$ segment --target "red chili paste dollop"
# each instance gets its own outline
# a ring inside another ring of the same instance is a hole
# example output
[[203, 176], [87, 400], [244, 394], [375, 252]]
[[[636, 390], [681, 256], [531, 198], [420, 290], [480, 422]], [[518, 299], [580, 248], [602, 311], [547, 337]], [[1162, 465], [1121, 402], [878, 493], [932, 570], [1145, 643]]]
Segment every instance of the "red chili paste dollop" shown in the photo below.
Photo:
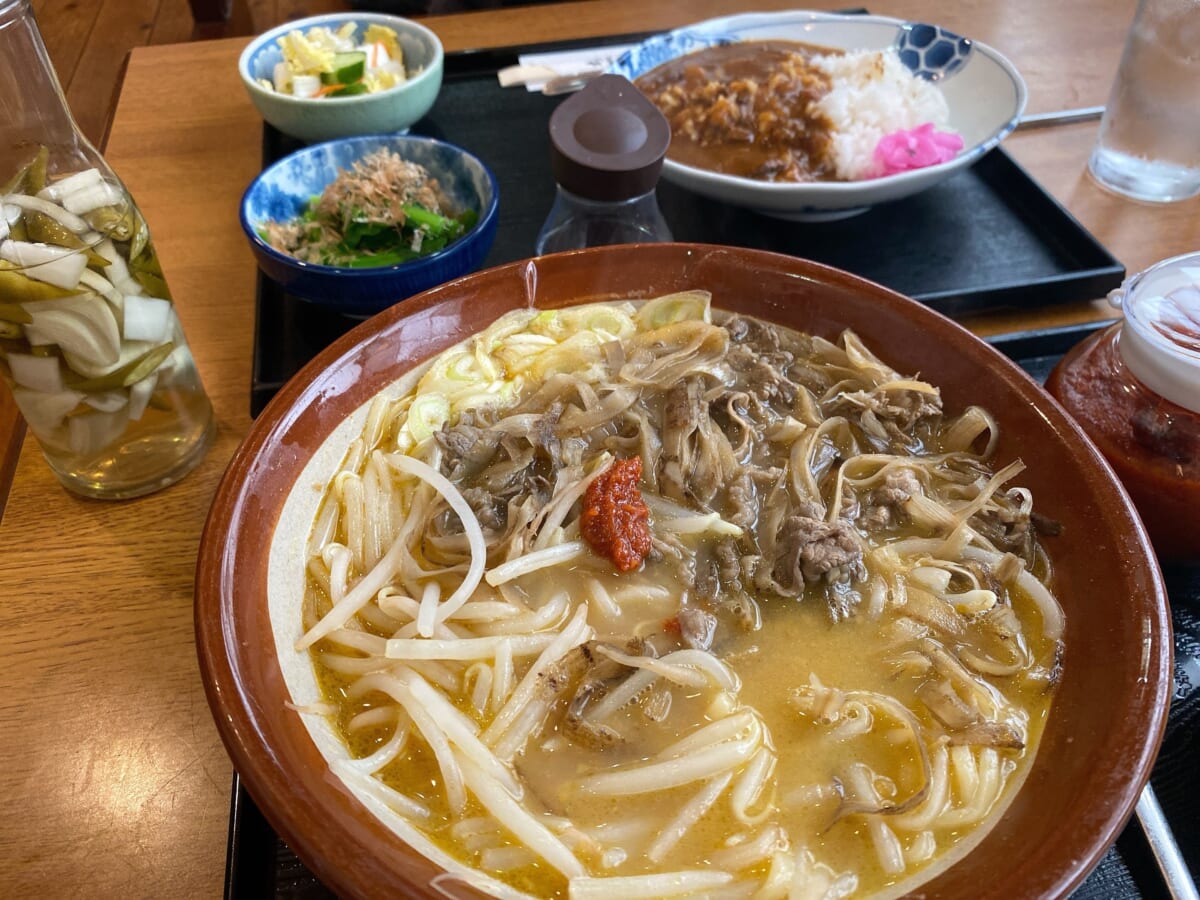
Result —
[[620, 571], [627, 572], [638, 568], [651, 548], [651, 534], [649, 524], [649, 512], [638, 487], [642, 472], [642, 461], [639, 456], [628, 459], [618, 459], [603, 473], [593, 480], [586, 491], [580, 525], [582, 536], [597, 553], [611, 559]]

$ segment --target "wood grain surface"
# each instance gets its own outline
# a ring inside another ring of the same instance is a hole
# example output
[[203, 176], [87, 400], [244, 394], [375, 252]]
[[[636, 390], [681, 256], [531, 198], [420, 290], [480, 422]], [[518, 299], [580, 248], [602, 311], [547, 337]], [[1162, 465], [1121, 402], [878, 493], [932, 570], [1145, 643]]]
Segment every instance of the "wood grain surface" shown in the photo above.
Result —
[[[247, 429], [256, 268], [236, 219], [240, 195], [259, 168], [260, 121], [237, 79], [236, 60], [244, 39], [136, 49], [132, 54], [111, 128], [106, 155], [145, 211], [219, 423], [218, 441], [199, 468], [180, 483], [156, 495], [119, 504], [79, 500], [58, 487], [32, 440], [24, 441], [0, 531], [5, 563], [0, 569], [0, 759], [0, 791], [11, 812], [0, 820], [0, 896], [217, 897], [222, 889], [231, 770], [203, 696], [192, 634], [192, 581], [199, 536], [215, 486]], [[1012, 58], [1029, 83], [1031, 113], [1104, 103], [1135, 0], [962, 0], [878, 0], [872, 11], [942, 24], [991, 44]], [[1103, 192], [1088, 179], [1084, 165], [1097, 128], [1093, 123], [1013, 135], [1004, 146], [1133, 271], [1165, 257], [1200, 247], [1200, 199], [1163, 207], [1136, 203]], [[596, 0], [426, 19], [450, 50], [667, 28], [740, 8], [735, 0]], [[1095, 318], [1105, 313], [1097, 303], [1086, 303], [1025, 315], [972, 321], [979, 332]], [[761, 0], [757, 9], [793, 7], [787, 0]]]

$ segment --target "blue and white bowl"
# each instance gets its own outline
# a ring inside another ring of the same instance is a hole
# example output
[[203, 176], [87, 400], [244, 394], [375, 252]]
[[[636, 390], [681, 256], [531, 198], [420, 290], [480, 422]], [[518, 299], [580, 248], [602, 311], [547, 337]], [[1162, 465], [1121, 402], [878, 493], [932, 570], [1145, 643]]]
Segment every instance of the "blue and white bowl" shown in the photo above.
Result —
[[790, 40], [842, 50], [881, 50], [896, 46], [902, 61], [917, 74], [937, 82], [949, 104], [949, 125], [963, 137], [964, 147], [955, 158], [941, 164], [874, 179], [851, 182], [769, 182], [729, 175], [688, 166], [668, 159], [663, 164], [663, 178], [699, 194], [779, 218], [806, 220], [832, 219], [852, 215], [874, 205], [909, 196], [938, 183], [977, 161], [1015, 128], [1025, 108], [1028, 93], [1023, 80], [1011, 62], [993, 48], [930, 25], [871, 15], [849, 15], [812, 11], [791, 11], [776, 13], [751, 13], [712, 19], [654, 37], [624, 53], [608, 70], [633, 80], [665, 62], [698, 49], [731, 42], [761, 40]]
[[[419, 23], [393, 15], [378, 13], [334, 13], [287, 22], [258, 36], [246, 46], [239, 58], [239, 73], [249, 97], [265, 120], [282, 132], [306, 142], [313, 142], [360, 135], [405, 131], [429, 111], [439, 94], [443, 76], [444, 54], [442, 45], [434, 32]], [[358, 27], [356, 33], [360, 38], [371, 24], [388, 27], [394, 31], [404, 55], [407, 80], [387, 90], [344, 97], [302, 98], [279, 93], [261, 84], [260, 79], [271, 80], [275, 65], [284, 59], [277, 40], [293, 31], [306, 32], [313, 27], [322, 26], [335, 31], [351, 21]]]
[[[261, 270], [293, 296], [352, 315], [370, 315], [408, 297], [478, 269], [489, 252], [496, 233], [499, 195], [494, 175], [477, 157], [454, 145], [428, 137], [397, 135], [376, 135], [333, 141], [304, 148], [274, 163], [252, 182], [242, 198], [240, 221]], [[422, 165], [436, 177], [451, 209], [458, 213], [469, 208], [478, 212], [478, 222], [465, 235], [435, 253], [399, 265], [364, 268], [337, 267], [304, 262], [269, 245], [258, 234], [269, 221], [290, 221], [302, 213], [312, 197], [320, 194], [340, 173], [361, 158], [385, 146], [407, 160]]]

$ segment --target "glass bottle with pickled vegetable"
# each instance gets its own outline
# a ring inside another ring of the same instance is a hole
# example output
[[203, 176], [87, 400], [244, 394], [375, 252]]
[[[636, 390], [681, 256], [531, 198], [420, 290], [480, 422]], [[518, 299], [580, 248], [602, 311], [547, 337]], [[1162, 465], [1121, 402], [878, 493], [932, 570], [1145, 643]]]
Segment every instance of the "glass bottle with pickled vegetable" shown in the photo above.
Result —
[[187, 344], [145, 220], [122, 183], [78, 129], [70, 113], [27, 0], [0, 0], [0, 249], [0, 372], [53, 471], [68, 489], [87, 496], [114, 499], [142, 495], [176, 482], [199, 463], [214, 434], [213, 413]]

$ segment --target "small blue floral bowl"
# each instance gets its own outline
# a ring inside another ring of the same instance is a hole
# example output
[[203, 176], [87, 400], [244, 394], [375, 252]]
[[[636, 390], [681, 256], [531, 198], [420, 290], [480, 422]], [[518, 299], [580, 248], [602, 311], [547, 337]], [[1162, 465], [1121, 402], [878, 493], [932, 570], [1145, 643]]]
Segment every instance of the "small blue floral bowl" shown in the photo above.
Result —
[[[293, 296], [355, 316], [371, 315], [407, 297], [477, 270], [489, 252], [496, 234], [499, 192], [494, 175], [477, 157], [454, 145], [428, 137], [400, 135], [380, 135], [351, 138], [308, 146], [274, 163], [252, 182], [242, 198], [240, 221], [261, 271]], [[473, 208], [479, 220], [466, 234], [438, 252], [399, 265], [364, 268], [335, 267], [305, 262], [270, 246], [259, 234], [269, 221], [286, 222], [300, 216], [312, 197], [320, 194], [344, 170], [350, 169], [354, 162], [383, 147], [407, 160], [424, 166], [437, 180], [451, 210], [457, 213]]]

